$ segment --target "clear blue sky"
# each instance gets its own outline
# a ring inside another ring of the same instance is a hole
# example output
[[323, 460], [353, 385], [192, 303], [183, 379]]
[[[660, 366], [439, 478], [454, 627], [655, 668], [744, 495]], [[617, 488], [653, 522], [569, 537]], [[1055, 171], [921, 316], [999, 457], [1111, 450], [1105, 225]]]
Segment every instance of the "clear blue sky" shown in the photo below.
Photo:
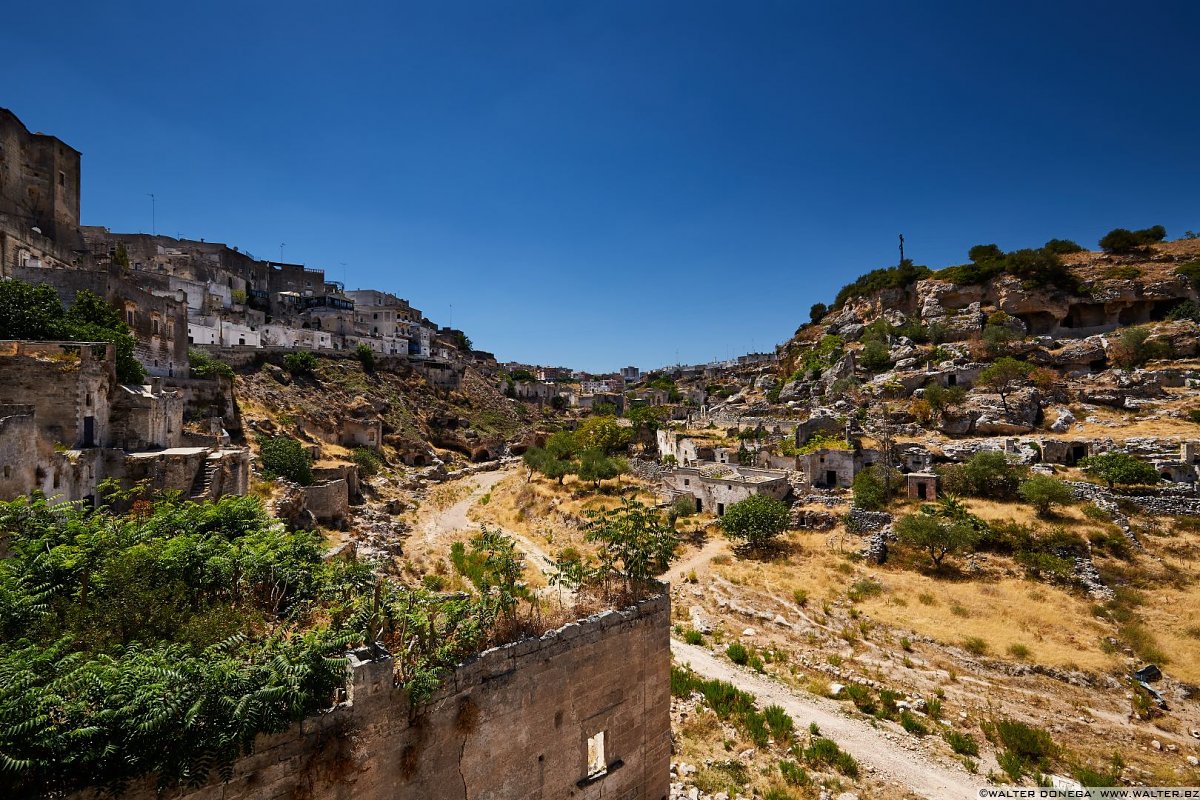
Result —
[[599, 369], [702, 361], [775, 346], [807, 319], [809, 306], [868, 269], [895, 263], [897, 234], [904, 232], [913, 260], [936, 267], [959, 262], [975, 242], [1016, 248], [1063, 236], [1091, 246], [1110, 227], [1164, 224], [1172, 237], [1200, 226], [1200, 71], [1195, 50], [1200, 14], [1196, 2], [1080, 3], [602, 2], [176, 3], [69, 2], [5, 17], [3, 104], [33, 128], [58, 135], [84, 153], [83, 221], [122, 231], [150, 230], [150, 191], [158, 196], [158, 231], [241, 246], [260, 257], [304, 262], [358, 287], [393, 289], [440, 323], [452, 322], [501, 358]]

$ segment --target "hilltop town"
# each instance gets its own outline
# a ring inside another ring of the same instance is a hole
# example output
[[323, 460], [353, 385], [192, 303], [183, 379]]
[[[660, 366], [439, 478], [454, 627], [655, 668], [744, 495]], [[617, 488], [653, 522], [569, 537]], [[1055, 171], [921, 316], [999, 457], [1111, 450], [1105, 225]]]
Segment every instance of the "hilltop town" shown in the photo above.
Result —
[[981, 243], [961, 263], [934, 270], [908, 261], [867, 272], [821, 303], [778, 349], [718, 363], [599, 373], [499, 360], [460, 330], [438, 325], [389, 287], [349, 289], [318, 268], [259, 259], [235, 246], [80, 225], [81, 153], [0, 109], [0, 676], [0, 786], [8, 797], [476, 797], [765, 798], [968, 797], [981, 785], [1170, 786], [1200, 783], [1200, 629], [1194, 620], [1200, 563], [1200, 238], [1155, 229], [1110, 231], [1094, 250], [1064, 239], [1013, 252]]

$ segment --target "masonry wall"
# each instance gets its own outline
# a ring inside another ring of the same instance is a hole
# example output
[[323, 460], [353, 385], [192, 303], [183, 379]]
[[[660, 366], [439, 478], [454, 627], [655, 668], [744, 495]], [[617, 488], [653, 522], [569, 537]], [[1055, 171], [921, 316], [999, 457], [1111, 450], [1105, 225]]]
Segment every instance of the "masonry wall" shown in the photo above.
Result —
[[[609, 611], [536, 638], [488, 651], [458, 669], [443, 689], [420, 713], [413, 713], [402, 692], [392, 688], [392, 661], [357, 663], [348, 701], [277, 736], [260, 737], [253, 754], [235, 763], [231, 781], [165, 795], [176, 800], [241, 800], [302, 797], [314, 800], [551, 800], [574, 798], [581, 800], [666, 800], [669, 794], [670, 734], [669, 598], [661, 595], [620, 611]], [[587, 738], [604, 731], [607, 772], [588, 781]], [[127, 800], [149, 800], [156, 797], [150, 781], [130, 787]], [[95, 793], [75, 794], [71, 800], [94, 800]]]

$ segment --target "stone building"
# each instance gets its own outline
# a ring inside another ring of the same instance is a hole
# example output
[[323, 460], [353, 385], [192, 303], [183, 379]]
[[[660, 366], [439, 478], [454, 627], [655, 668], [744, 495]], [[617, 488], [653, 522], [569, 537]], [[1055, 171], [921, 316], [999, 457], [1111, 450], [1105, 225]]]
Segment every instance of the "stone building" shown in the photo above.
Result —
[[709, 512], [721, 517], [728, 506], [754, 495], [767, 495], [783, 501], [792, 492], [787, 472], [747, 467], [724, 465], [709, 465], [700, 467], [680, 467], [664, 472], [662, 480], [662, 494], [668, 503], [685, 496], [693, 498], [697, 512]]
[[102, 480], [114, 479], [127, 486], [145, 480], [150, 488], [176, 490], [190, 497], [213, 497], [231, 493], [245, 494], [249, 477], [249, 453], [239, 448], [182, 447], [184, 399], [182, 391], [165, 388], [161, 378], [152, 378], [149, 385], [129, 386], [117, 384], [114, 347], [107, 343], [0, 341], [0, 499], [8, 500], [40, 490], [48, 497], [71, 501], [93, 499]]
[[31, 132], [10, 110], [0, 108], [0, 213], [6, 225], [16, 232], [30, 231], [69, 247], [83, 247], [78, 233], [80, 201], [80, 152], [53, 136]]
[[874, 450], [854, 449], [820, 448], [812, 452], [800, 455], [797, 459], [797, 465], [805, 483], [816, 488], [850, 488], [859, 471], [882, 461], [880, 453]]

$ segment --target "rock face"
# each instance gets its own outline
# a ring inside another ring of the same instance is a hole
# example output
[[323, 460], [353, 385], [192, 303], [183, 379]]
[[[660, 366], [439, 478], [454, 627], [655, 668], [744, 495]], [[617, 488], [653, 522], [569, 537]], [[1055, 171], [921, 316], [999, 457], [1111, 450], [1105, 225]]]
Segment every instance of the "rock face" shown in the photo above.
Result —
[[939, 430], [949, 435], [1005, 435], [1027, 433], [1033, 430], [1041, 416], [1041, 393], [1035, 388], [1030, 387], [1021, 389], [1011, 394], [1004, 401], [998, 394], [973, 394], [960, 406], [946, 411], [942, 416]]

